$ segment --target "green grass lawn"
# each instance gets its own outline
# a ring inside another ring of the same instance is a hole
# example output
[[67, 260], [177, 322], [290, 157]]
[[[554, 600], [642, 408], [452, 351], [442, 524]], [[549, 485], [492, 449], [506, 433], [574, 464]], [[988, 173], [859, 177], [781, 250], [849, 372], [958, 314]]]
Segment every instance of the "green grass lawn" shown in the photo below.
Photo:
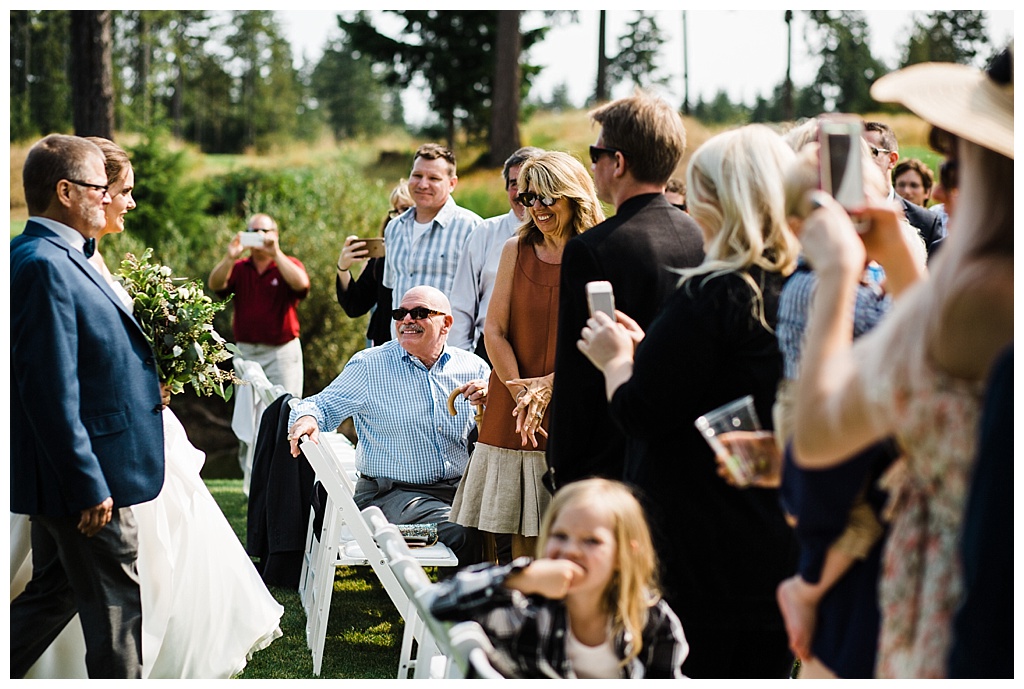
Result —
[[[339, 567], [336, 575], [320, 678], [396, 678], [404, 625], [402, 619], [370, 567]], [[265, 649], [255, 654], [239, 677], [243, 679], [281, 679], [312, 678], [312, 656], [306, 645], [305, 634], [306, 619], [297, 591], [270, 586], [270, 592], [285, 610], [281, 620], [282, 636]], [[220, 479], [205, 481], [243, 545], [245, 541], [247, 502], [241, 488], [242, 480]]]

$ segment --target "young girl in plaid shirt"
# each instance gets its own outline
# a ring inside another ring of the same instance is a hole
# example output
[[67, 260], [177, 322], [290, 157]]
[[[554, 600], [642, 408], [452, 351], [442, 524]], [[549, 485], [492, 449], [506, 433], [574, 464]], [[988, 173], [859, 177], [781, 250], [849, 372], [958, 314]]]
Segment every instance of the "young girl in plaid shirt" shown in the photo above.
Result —
[[656, 582], [656, 559], [643, 509], [626, 485], [603, 479], [590, 479], [569, 484], [555, 493], [542, 525], [537, 559], [519, 558], [504, 566], [476, 565], [437, 585], [431, 609], [439, 619], [475, 620], [485, 628], [497, 652], [492, 662], [503, 675], [515, 677], [609, 678], [682, 678], [681, 666], [689, 649], [678, 617], [660, 597]]

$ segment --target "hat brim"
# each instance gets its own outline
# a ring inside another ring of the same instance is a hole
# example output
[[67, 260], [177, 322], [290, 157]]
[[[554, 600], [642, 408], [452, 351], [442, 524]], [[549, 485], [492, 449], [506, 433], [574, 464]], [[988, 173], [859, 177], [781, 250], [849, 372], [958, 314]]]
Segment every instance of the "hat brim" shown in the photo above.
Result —
[[1014, 159], [1014, 113], [1012, 85], [999, 86], [982, 71], [965, 65], [946, 63], [920, 63], [883, 76], [871, 86], [871, 96], [877, 101], [901, 104], [928, 122], [961, 138], [1002, 154], [1010, 159]]

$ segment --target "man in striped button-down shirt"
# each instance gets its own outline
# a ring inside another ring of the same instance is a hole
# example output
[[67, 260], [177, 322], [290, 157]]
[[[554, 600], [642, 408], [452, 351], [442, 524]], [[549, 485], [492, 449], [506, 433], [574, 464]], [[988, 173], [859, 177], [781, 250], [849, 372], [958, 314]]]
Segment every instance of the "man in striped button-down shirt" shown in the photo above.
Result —
[[[473, 404], [484, 404], [489, 367], [476, 355], [444, 344], [453, 321], [449, 301], [436, 287], [418, 286], [408, 291], [392, 314], [397, 326], [397, 339], [356, 353], [334, 381], [319, 394], [293, 403], [289, 419], [292, 456], [299, 456], [298, 439], [306, 434], [316, 443], [319, 431], [334, 431], [344, 419], [352, 417], [359, 440], [356, 449], [356, 468], [359, 474], [354, 499], [360, 509], [377, 504], [391, 522], [401, 524], [437, 522], [439, 539], [453, 549], [462, 565], [479, 561], [477, 541], [464, 527], [447, 521], [458, 485], [469, 460], [467, 437], [473, 426]], [[450, 416], [447, 405], [449, 393], [458, 387], [463, 393], [456, 401], [457, 416]]]
[[416, 205], [390, 221], [385, 230], [386, 259], [383, 280], [384, 286], [392, 289], [395, 295], [404, 294], [414, 286], [427, 285], [435, 287], [450, 299], [459, 258], [471, 232], [482, 221], [479, 215], [457, 205], [450, 195], [457, 185], [455, 154], [449, 149], [431, 142], [421, 146], [416, 152], [409, 178], [408, 189]]

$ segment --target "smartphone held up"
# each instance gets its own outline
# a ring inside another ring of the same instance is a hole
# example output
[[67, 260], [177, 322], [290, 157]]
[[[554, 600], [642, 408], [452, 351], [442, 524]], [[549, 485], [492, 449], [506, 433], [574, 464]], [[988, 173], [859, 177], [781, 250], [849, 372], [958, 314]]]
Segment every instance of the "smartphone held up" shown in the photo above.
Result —
[[607, 281], [593, 281], [586, 284], [586, 291], [589, 310], [591, 317], [594, 317], [595, 313], [599, 311], [604, 313], [613, 320], [616, 320], [614, 313], [615, 309], [614, 295], [611, 283]]
[[862, 162], [862, 136], [863, 126], [859, 117], [844, 115], [838, 115], [822, 120], [819, 129], [819, 188], [829, 194], [850, 214], [861, 213], [865, 207]]

